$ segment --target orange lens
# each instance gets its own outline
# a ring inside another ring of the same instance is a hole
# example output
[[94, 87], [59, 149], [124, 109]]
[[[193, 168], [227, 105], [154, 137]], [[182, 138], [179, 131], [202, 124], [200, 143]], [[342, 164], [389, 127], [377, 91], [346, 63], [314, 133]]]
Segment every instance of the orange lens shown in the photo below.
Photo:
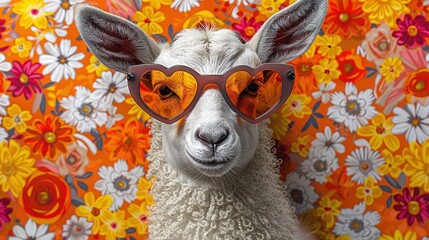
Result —
[[156, 70], [152, 70], [144, 73], [140, 78], [140, 94], [145, 104], [155, 113], [164, 118], [171, 119], [176, 117], [182, 113], [188, 108], [195, 96], [197, 91], [197, 80], [190, 74], [183, 71], [176, 71], [170, 76], [166, 76], [163, 72]]
[[270, 70], [264, 70], [259, 72], [255, 76], [251, 76], [247, 71], [238, 71], [234, 73], [227, 79], [226, 86], [226, 92], [233, 105], [242, 113], [251, 118], [255, 119], [261, 116], [271, 109], [281, 98], [282, 86], [281, 76], [277, 72]]

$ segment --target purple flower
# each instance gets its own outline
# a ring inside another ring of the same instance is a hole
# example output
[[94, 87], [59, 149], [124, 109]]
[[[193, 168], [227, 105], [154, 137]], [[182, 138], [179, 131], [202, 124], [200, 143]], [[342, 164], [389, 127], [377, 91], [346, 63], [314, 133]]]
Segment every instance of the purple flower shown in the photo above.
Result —
[[399, 30], [393, 32], [391, 36], [398, 38], [397, 45], [405, 45], [409, 48], [412, 48], [416, 46], [425, 46], [425, 37], [429, 37], [429, 22], [426, 21], [424, 16], [416, 16], [413, 20], [410, 14], [406, 14], [403, 21], [397, 18], [397, 23]]
[[420, 195], [419, 188], [414, 188], [412, 196], [408, 187], [403, 190], [403, 195], [399, 194], [395, 194], [394, 198], [398, 203], [393, 206], [394, 209], [399, 212], [396, 219], [403, 219], [407, 218], [407, 222], [410, 227], [416, 219], [420, 224], [424, 224], [425, 218], [429, 218], [429, 193], [427, 193]]
[[13, 62], [11, 71], [10, 71], [13, 75], [9, 76], [7, 79], [11, 81], [11, 84], [8, 90], [15, 97], [19, 96], [24, 94], [25, 98], [29, 99], [33, 96], [33, 92], [39, 93], [42, 92], [42, 88], [37, 80], [43, 78], [43, 75], [35, 72], [40, 68], [41, 64], [38, 63], [32, 64], [30, 60], [28, 60], [23, 65], [16, 61]]
[[9, 223], [11, 220], [9, 216], [9, 215], [12, 211], [12, 208], [8, 208], [7, 205], [11, 202], [10, 198], [3, 198], [1, 199], [0, 200], [0, 231], [3, 227], [3, 223]]

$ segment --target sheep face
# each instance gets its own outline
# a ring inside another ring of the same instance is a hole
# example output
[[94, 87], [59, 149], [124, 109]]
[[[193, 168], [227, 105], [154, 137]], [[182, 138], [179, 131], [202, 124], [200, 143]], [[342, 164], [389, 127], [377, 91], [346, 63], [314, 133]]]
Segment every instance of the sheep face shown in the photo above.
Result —
[[[232, 30], [192, 29], [184, 30], [176, 35], [170, 44], [157, 44], [145, 33], [135, 25], [125, 20], [89, 6], [79, 4], [76, 10], [76, 25], [86, 43], [99, 60], [112, 69], [125, 73], [130, 66], [142, 64], [156, 63], [168, 67], [184, 65], [193, 69], [201, 75], [215, 75], [222, 74], [235, 66], [244, 65], [255, 67], [262, 63], [275, 62], [287, 62], [303, 54], [310, 46], [318, 32], [327, 10], [327, 0], [300, 0], [270, 17], [250, 41], [246, 43]], [[169, 166], [196, 183], [206, 180], [212, 180], [239, 171], [247, 166], [253, 157], [258, 141], [258, 126], [240, 119], [228, 106], [218, 88], [208, 86], [189, 115], [173, 124], [162, 124], [163, 149]]]

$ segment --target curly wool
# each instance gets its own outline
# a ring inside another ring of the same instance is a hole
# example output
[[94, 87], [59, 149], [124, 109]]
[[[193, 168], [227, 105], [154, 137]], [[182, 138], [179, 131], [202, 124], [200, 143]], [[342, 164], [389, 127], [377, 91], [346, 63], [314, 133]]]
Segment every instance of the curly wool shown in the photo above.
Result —
[[242, 239], [277, 239], [281, 240], [292, 239], [298, 229], [298, 223], [292, 208], [286, 197], [286, 189], [279, 184], [278, 166], [279, 162], [272, 151], [271, 131], [266, 121], [259, 125], [260, 143], [253, 159], [246, 170], [245, 168], [239, 178], [220, 189], [207, 186], [196, 186], [189, 183], [185, 178], [175, 171], [171, 170], [164, 159], [161, 136], [160, 125], [157, 121], [151, 123], [152, 140], [148, 158], [151, 163], [148, 174], [155, 177], [153, 183], [152, 193], [155, 203], [151, 208], [151, 214], [149, 218], [149, 231], [150, 239], [211, 239], [215, 240]]

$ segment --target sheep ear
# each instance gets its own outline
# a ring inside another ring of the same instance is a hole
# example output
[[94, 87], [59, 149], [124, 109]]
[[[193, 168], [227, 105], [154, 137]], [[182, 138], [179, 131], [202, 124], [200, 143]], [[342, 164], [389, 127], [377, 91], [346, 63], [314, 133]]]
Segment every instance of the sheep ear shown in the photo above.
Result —
[[270, 17], [263, 25], [255, 35], [248, 43], [248, 46], [255, 50], [258, 55], [263, 62], [285, 62], [293, 60], [306, 52], [314, 40], [320, 29], [327, 11], [327, 0], [299, 0], [291, 5]]
[[83, 4], [75, 5], [75, 13], [76, 25], [83, 39], [96, 57], [106, 66], [119, 72], [126, 73], [128, 67], [133, 65], [150, 63], [154, 62], [160, 51], [159, 46], [142, 30], [137, 26], [127, 20], [120, 18], [91, 6]]

